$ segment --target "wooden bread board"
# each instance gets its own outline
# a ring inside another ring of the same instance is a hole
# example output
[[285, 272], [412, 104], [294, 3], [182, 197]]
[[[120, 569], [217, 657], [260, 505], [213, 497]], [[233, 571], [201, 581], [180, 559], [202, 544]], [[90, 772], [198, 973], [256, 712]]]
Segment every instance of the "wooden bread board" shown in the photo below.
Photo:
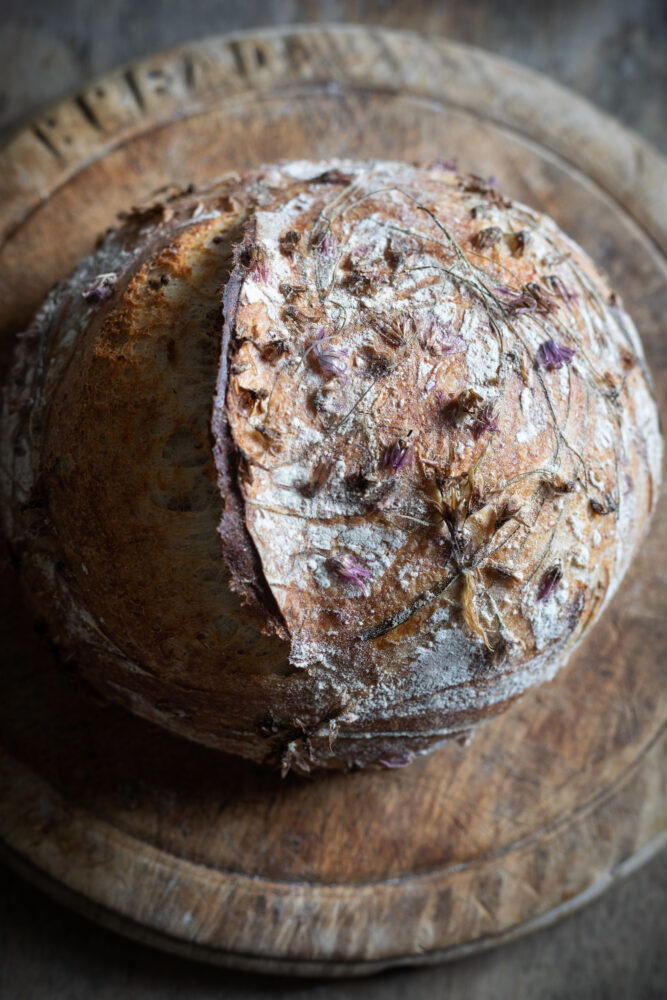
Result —
[[[555, 681], [527, 695], [503, 716], [483, 726], [465, 746], [455, 742], [404, 770], [286, 779], [243, 761], [183, 741], [92, 697], [70, 663], [59, 666], [23, 612], [10, 567], [5, 572], [0, 713], [0, 838], [5, 856], [37, 883], [104, 924], [165, 949], [239, 968], [311, 975], [360, 974], [399, 964], [436, 961], [483, 949], [553, 920], [585, 901], [667, 842], [667, 624], [666, 620], [667, 504], [663, 498], [648, 540], [601, 623]], [[667, 399], [666, 164], [648, 145], [597, 110], [541, 76], [466, 46], [379, 29], [334, 27], [276, 30], [213, 38], [147, 59], [112, 73], [38, 116], [0, 152], [0, 359], [6, 367], [15, 338], [52, 282], [62, 277], [120, 211], [168, 183], [204, 183], [227, 171], [285, 158], [348, 156], [423, 160], [456, 157], [462, 169], [496, 176], [502, 192], [550, 213], [608, 272], [640, 329], [661, 403]]]

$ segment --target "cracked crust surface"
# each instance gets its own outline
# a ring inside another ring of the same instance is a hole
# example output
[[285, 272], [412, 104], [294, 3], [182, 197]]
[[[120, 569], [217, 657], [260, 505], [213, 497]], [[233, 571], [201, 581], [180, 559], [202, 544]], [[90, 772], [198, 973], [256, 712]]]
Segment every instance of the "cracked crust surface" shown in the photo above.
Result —
[[[490, 183], [434, 164], [291, 163], [223, 181], [206, 192], [181, 195], [131, 217], [50, 297], [23, 339], [7, 398], [3, 484], [6, 524], [33, 599], [59, 641], [98, 688], [142, 714], [209, 745], [306, 771], [315, 766], [399, 765], [504, 707], [530, 686], [553, 677], [615, 590], [646, 528], [660, 481], [660, 441], [656, 412], [635, 327], [592, 262], [548, 218], [503, 198]], [[112, 295], [92, 304], [81, 297], [101, 274], [112, 274]]]

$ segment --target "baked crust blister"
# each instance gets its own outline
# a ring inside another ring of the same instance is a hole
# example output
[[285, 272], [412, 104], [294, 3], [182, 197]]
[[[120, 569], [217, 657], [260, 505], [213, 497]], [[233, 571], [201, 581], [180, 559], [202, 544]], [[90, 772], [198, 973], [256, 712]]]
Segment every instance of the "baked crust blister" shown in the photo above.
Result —
[[[305, 771], [317, 766], [400, 765], [503, 708], [530, 686], [552, 677], [596, 618], [621, 579], [655, 505], [662, 453], [656, 411], [636, 329], [594, 264], [549, 218], [503, 198], [491, 183], [452, 171], [447, 165], [335, 162], [285, 164], [225, 180], [206, 192], [181, 195], [127, 221], [47, 302], [22, 342], [7, 400], [3, 485], [7, 526], [30, 587], [56, 635], [98, 687], [142, 714], [213, 746]], [[218, 308], [224, 289], [224, 327]]]

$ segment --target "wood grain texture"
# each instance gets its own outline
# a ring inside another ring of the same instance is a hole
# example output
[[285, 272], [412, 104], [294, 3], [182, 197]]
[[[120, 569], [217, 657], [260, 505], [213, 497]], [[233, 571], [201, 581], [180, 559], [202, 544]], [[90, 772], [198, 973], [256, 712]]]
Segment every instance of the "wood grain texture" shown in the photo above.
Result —
[[[114, 709], [93, 703], [72, 672], [55, 669], [15, 603], [7, 611], [13, 626], [5, 638], [1, 836], [10, 849], [77, 897], [142, 935], [207, 959], [256, 968], [339, 974], [478, 949], [552, 915], [622, 871], [632, 856], [660, 843], [667, 825], [664, 583], [660, 582], [667, 528], [663, 501], [650, 539], [602, 623], [559, 678], [480, 730], [468, 747], [454, 744], [398, 773], [281, 780], [248, 764], [184, 743]], [[45, 114], [0, 153], [2, 357], [50, 283], [62, 275], [120, 209], [170, 180], [204, 182], [224, 171], [282, 157], [346, 155], [421, 158], [458, 155], [462, 168], [497, 174], [502, 190], [547, 212], [607, 269], [638, 325], [664, 402], [667, 378], [663, 327], [667, 304], [664, 252], [667, 247], [664, 164], [645, 143], [555, 85], [527, 71], [461, 46], [376, 29], [260, 33], [204, 42], [123, 69]]]

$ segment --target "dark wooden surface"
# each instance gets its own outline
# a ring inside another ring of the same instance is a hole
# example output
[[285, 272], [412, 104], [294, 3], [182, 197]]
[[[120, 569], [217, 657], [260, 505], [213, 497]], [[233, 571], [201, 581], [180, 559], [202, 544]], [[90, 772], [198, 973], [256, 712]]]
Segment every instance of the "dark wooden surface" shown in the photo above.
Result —
[[[392, 974], [366, 984], [321, 986], [294, 985], [277, 988], [269, 983], [221, 972], [203, 971], [122, 942], [93, 928], [81, 933], [81, 923], [28, 890], [18, 889], [9, 875], [7, 918], [0, 970], [2, 996], [117, 996], [125, 991], [140, 997], [290, 995], [321, 997], [354, 996], [363, 989], [372, 996], [435, 996], [447, 989], [448, 996], [615, 996], [641, 997], [663, 996], [667, 973], [661, 946], [665, 936], [666, 870], [663, 857], [587, 910], [552, 930], [491, 955], [444, 969]], [[193, 35], [262, 23], [257, 5], [224, 5], [230, 16], [223, 23], [219, 11], [199, 3], [201, 18], [182, 12], [169, 21], [170, 5], [163, 5], [160, 17], [150, 23], [151, 4], [144, 5], [144, 35], [136, 27], [136, 18], [123, 19], [115, 35], [104, 25], [108, 12], [95, 19], [89, 4], [87, 17], [67, 17], [68, 12], [82, 12], [83, 4], [54, 4], [49, 15], [40, 14], [42, 30], [52, 31], [57, 44], [72, 45], [78, 31], [84, 32], [78, 54], [97, 52], [97, 60], [64, 82], [68, 86], [109, 65]], [[386, 5], [366, 4], [364, 19], [424, 30], [436, 30], [521, 58], [521, 52], [507, 47], [522, 38], [524, 61], [535, 63], [546, 50], [547, 38], [559, 41], [564, 66], [577, 61], [572, 51], [566, 51], [563, 4], [557, 14], [532, 22], [518, 4], [499, 26], [497, 12], [484, 19], [482, 5], [472, 3], [467, 23], [462, 16], [439, 11], [431, 4], [395, 5], [388, 15]], [[597, 57], [604, 65], [595, 72], [610, 77], [619, 70], [618, 50], [591, 46], [591, 37], [600, 39], [602, 15], [625, 19], [620, 36], [636, 39], [626, 55], [624, 100], [615, 107], [611, 81], [605, 100], [653, 139], [651, 110], [660, 86], [658, 19], [649, 9], [634, 34], [628, 27], [628, 16], [609, 4], [596, 6], [598, 17], [593, 35], [588, 34], [588, 61]], [[34, 72], [24, 72], [29, 51], [17, 44], [3, 61], [10, 83], [5, 107], [10, 107], [19, 75], [27, 81], [23, 110], [63, 89], [56, 72], [39, 74], [39, 85], [52, 84], [34, 98], [29, 88], [35, 86]], [[352, 5], [330, 4], [317, 8], [291, 4], [290, 20], [301, 21], [317, 16], [354, 20]], [[593, 29], [593, 20], [571, 16], [568, 31]], [[627, 101], [627, 79], [635, 79], [635, 117]], [[17, 895], [29, 909], [23, 924], [11, 916], [22, 909], [14, 901]], [[586, 64], [584, 39], [571, 37], [582, 64]], [[24, 25], [35, 15], [27, 6], [19, 13]], [[111, 959], [100, 968], [99, 958], [108, 949]], [[72, 951], [65, 942], [81, 938], [81, 945]], [[557, 72], [546, 57], [540, 68]], [[645, 46], [644, 57], [639, 59], [637, 47]], [[102, 943], [95, 954], [96, 934]], [[515, 24], [515, 35], [508, 28], [508, 21]], [[62, 930], [71, 927], [71, 940]], [[469, 35], [475, 24], [480, 34]], [[11, 32], [3, 32], [2, 46]], [[650, 74], [652, 57], [657, 68]], [[168, 34], [178, 27], [182, 34]]]

